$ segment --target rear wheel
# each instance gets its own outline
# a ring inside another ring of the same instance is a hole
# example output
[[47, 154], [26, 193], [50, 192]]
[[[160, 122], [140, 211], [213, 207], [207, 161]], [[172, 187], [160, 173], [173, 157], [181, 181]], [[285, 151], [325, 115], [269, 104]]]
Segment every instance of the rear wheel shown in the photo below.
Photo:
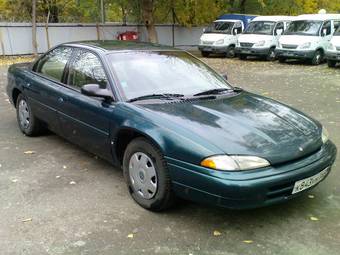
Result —
[[27, 100], [23, 95], [24, 94], [20, 94], [17, 99], [16, 104], [17, 119], [20, 130], [26, 135], [29, 136], [35, 136], [41, 134], [43, 129], [43, 125], [40, 120], [39, 120], [35, 117], [29, 104]]
[[141, 206], [146, 209], [154, 211], [160, 211], [169, 208], [173, 203], [175, 198], [171, 186], [171, 181], [169, 171], [165, 160], [160, 150], [145, 138], [136, 138], [128, 145], [125, 151], [123, 161], [123, 166], [124, 176], [132, 198]]
[[323, 54], [321, 50], [317, 50], [314, 55], [314, 56], [311, 61], [312, 66], [313, 65], [317, 65], [321, 64], [321, 63], [323, 60]]
[[242, 60], [246, 60], [247, 59], [247, 55], [243, 54], [239, 54], [239, 59]]
[[266, 57], [266, 60], [270, 61], [274, 61], [276, 58], [275, 48], [270, 48], [268, 53]]
[[227, 58], [234, 58], [235, 56], [235, 46], [232, 45], [228, 47], [226, 55]]
[[209, 57], [210, 53], [205, 51], [201, 51], [201, 55], [204, 57]]
[[333, 68], [336, 66], [337, 62], [338, 61], [331, 60], [329, 60], [327, 61], [328, 67]]

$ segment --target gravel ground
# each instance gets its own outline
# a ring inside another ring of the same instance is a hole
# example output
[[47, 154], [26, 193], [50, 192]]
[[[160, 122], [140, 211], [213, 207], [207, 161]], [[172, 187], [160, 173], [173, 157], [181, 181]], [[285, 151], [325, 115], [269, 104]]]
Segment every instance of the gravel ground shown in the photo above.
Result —
[[[277, 254], [340, 254], [340, 166], [339, 157], [329, 177], [313, 190], [299, 198], [284, 204], [254, 210], [234, 211], [200, 205], [189, 202], [183, 202], [173, 209], [163, 213], [151, 213], [136, 205], [128, 195], [121, 171], [112, 167], [107, 163], [87, 153], [52, 134], [35, 138], [29, 138], [22, 135], [17, 128], [14, 108], [9, 104], [5, 92], [7, 67], [3, 65], [0, 69], [0, 163], [0, 254], [153, 254]], [[340, 147], [340, 68], [330, 69], [325, 65], [315, 67], [303, 65], [299, 63], [283, 64], [252, 60], [244, 61], [208, 57], [205, 61], [221, 73], [227, 72], [232, 83], [243, 88], [281, 101], [304, 111], [322, 122], [327, 128], [333, 141]]]

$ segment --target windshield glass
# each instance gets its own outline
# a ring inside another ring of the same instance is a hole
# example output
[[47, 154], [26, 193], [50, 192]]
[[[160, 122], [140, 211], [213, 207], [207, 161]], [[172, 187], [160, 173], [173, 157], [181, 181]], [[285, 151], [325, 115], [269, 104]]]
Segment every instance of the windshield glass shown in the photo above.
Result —
[[109, 61], [118, 79], [126, 98], [130, 99], [146, 95], [155, 94], [174, 94], [193, 95], [207, 90], [221, 88], [232, 88], [223, 78], [201, 61], [193, 57], [188, 53], [180, 51], [139, 51], [137, 52], [125, 52], [113, 53], [109, 55]]
[[273, 30], [275, 26], [276, 23], [275, 22], [267, 21], [252, 21], [254, 22], [250, 22], [248, 26], [244, 32], [244, 34], [258, 34], [271, 35], [273, 34]]
[[231, 34], [232, 28], [234, 24], [234, 22], [216, 21], [211, 24], [205, 29], [204, 33], [220, 33]]
[[340, 36], [340, 25], [338, 28], [334, 33], [335, 36]]
[[319, 31], [322, 24], [322, 21], [304, 20], [298, 20], [300, 21], [295, 21], [291, 22], [284, 34], [287, 35], [298, 35], [317, 36], [319, 33]]

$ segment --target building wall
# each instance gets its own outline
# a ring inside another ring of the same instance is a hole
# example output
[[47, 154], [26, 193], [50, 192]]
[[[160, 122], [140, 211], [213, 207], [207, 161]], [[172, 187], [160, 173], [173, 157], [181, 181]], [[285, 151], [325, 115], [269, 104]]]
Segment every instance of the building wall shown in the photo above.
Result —
[[[32, 54], [32, 29], [30, 23], [0, 23], [0, 55], [9, 55]], [[59, 24], [50, 24], [48, 29], [49, 35], [50, 47], [66, 42], [85, 40], [95, 40], [98, 38], [97, 33], [97, 28], [96, 24], [75, 24], [61, 23]], [[174, 38], [175, 46], [186, 48], [191, 48], [196, 46], [202, 33], [202, 27], [187, 28], [179, 26], [174, 26]], [[147, 35], [145, 27], [132, 24], [125, 26], [114, 24], [106, 24], [98, 28], [100, 39], [115, 39], [118, 33], [126, 31], [138, 31], [140, 39], [140, 41], [146, 41]], [[156, 25], [160, 44], [173, 45], [173, 38], [172, 25]], [[38, 52], [40, 53], [44, 52], [48, 49], [45, 24], [37, 24], [37, 32]]]

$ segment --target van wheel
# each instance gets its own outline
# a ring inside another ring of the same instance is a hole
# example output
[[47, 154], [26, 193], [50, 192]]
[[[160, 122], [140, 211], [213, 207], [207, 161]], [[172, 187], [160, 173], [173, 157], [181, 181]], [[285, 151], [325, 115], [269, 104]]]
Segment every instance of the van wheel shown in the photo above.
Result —
[[229, 58], [234, 58], [235, 56], [235, 46], [231, 45], [233, 46], [229, 46], [227, 50], [226, 57]]
[[327, 61], [328, 67], [333, 68], [336, 66], [337, 62], [338, 61], [331, 60], [329, 60]]
[[17, 121], [20, 129], [25, 135], [30, 136], [36, 136], [42, 133], [43, 129], [43, 125], [42, 122], [35, 117], [29, 104], [27, 100], [22, 93], [17, 97], [16, 105]]
[[279, 62], [281, 63], [285, 63], [286, 62], [286, 58], [282, 57], [279, 57]]
[[266, 57], [266, 60], [269, 61], [274, 61], [276, 58], [275, 48], [270, 48], [268, 53]]
[[201, 51], [202, 58], [203, 57], [209, 57], [210, 53], [209, 52]]
[[311, 64], [314, 65], [318, 65], [322, 63], [323, 59], [323, 54], [321, 50], [317, 50], [314, 55], [313, 59], [311, 60]]
[[154, 211], [161, 211], [166, 209], [173, 205], [175, 197], [171, 187], [171, 183], [170, 174], [165, 160], [160, 150], [145, 138], [136, 138], [129, 143], [124, 153], [123, 166], [124, 177], [131, 195], [134, 200], [141, 206], [146, 209]]
[[242, 60], [246, 60], [247, 59], [247, 55], [243, 54], [239, 54], [239, 59]]

